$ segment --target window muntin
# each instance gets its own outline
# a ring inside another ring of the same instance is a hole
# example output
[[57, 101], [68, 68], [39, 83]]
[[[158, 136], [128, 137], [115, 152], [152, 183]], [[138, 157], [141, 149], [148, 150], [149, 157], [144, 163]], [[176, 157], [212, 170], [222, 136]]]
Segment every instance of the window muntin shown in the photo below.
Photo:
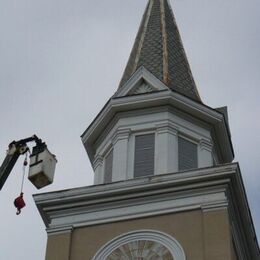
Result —
[[135, 143], [134, 164], [134, 177], [142, 177], [152, 175], [154, 174], [154, 160], [155, 140], [155, 135], [153, 132], [152, 134], [148, 134], [140, 135], [135, 136]]

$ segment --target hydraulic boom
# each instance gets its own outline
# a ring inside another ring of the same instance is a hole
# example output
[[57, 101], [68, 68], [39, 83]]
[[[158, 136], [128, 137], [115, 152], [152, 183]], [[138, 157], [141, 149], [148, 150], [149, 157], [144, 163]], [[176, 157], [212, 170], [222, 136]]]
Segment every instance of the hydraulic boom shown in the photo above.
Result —
[[[33, 149], [33, 150], [39, 151], [36, 155], [38, 159], [39, 152], [44, 150], [47, 150], [47, 146], [35, 135], [32, 135], [34, 136], [28, 138], [17, 141], [14, 141], [9, 144], [6, 156], [0, 168], [0, 190], [1, 190], [10, 174], [12, 170], [20, 155], [24, 154], [30, 149], [27, 145], [28, 141], [29, 142], [35, 141], [36, 145]], [[42, 163], [42, 160], [39, 160], [33, 165]], [[38, 187], [36, 188], [40, 188], [42, 187]], [[47, 181], [46, 184], [47, 186]]]

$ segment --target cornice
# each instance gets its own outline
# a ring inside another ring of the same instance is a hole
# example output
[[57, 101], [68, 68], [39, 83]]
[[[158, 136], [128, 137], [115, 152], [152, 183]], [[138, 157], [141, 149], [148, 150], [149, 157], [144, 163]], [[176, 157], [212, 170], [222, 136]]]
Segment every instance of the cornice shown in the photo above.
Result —
[[74, 228], [73, 229], [73, 225], [67, 225], [69, 226], [65, 226], [54, 228], [46, 228], [46, 231], [48, 235], [52, 235], [65, 234], [71, 234]]
[[[228, 165], [220, 167], [207, 168], [179, 173], [161, 175], [148, 178], [143, 178], [114, 183], [110, 184], [87, 187], [51, 193], [34, 195], [34, 198], [47, 227], [57, 227], [57, 219], [73, 215], [86, 215], [94, 211], [96, 212], [103, 211], [113, 205], [117, 205], [116, 207], [125, 207], [131, 205], [147, 203], [150, 199], [150, 203], [157, 201], [158, 204], [149, 212], [143, 212], [143, 206], [140, 207], [140, 212], [139, 216], [143, 215], [155, 214], [156, 208], [159, 204], [158, 213], [162, 212], [162, 205], [159, 205], [163, 201], [163, 205], [167, 205], [165, 198], [171, 198], [168, 205], [164, 210], [164, 212], [172, 212], [178, 210], [189, 210], [216, 203], [216, 207], [223, 206], [226, 202], [223, 196], [225, 189], [219, 187], [228, 183], [228, 176], [234, 173], [234, 165]], [[214, 203], [214, 193], [221, 197], [220, 201], [216, 200]], [[97, 221], [97, 216], [94, 217], [93, 224]], [[84, 224], [91, 223], [90, 218]], [[135, 213], [131, 218], [137, 217]], [[194, 197], [201, 198], [197, 201]], [[117, 219], [117, 215], [111, 218]], [[82, 218], [79, 222], [85, 222]], [[212, 189], [213, 184], [216, 188]], [[192, 201], [197, 203], [190, 203]]]
[[241, 257], [238, 259], [256, 260], [260, 259], [260, 252], [256, 234], [254, 227], [252, 218], [247, 198], [246, 193], [241, 174], [239, 164], [237, 168], [236, 174], [232, 176], [232, 180], [226, 193], [229, 203], [229, 211], [231, 226], [234, 242], [235, 242], [236, 250]]
[[165, 122], [167, 123], [156, 124], [157, 134], [160, 134], [169, 133], [173, 135], [177, 135], [178, 133], [179, 127], [173, 123], [169, 122]]
[[93, 167], [95, 171], [98, 166], [102, 166], [103, 164], [103, 157], [99, 155], [97, 156], [96, 156], [94, 161], [93, 162]]
[[131, 132], [131, 130], [129, 129], [120, 129], [119, 127], [115, 133], [112, 138], [112, 143], [115, 145], [118, 141], [123, 140], [124, 140], [128, 139]]
[[125, 191], [127, 193], [130, 191], [146, 191], [150, 189], [154, 189], [156, 187], [163, 187], [174, 186], [182, 184], [186, 184], [192, 182], [197, 182], [209, 178], [213, 180], [222, 176], [228, 176], [232, 174], [236, 171], [237, 167], [236, 162], [231, 164], [226, 164], [215, 167], [210, 167], [197, 169], [175, 173], [171, 173], [167, 174], [150, 176], [150, 177], [131, 179], [131, 180], [116, 182], [108, 184], [96, 185], [58, 191], [39, 194], [34, 195], [36, 203], [42, 203], [46, 202], [53, 203], [65, 201], [72, 201], [76, 199], [82, 198], [84, 200], [90, 197], [95, 197], [100, 195], [105, 197], [109, 194], [113, 195]]
[[249, 257], [245, 257], [245, 259], [258, 259], [259, 255], [259, 251], [254, 228], [245, 192], [238, 163], [234, 163], [212, 167], [199, 169], [177, 173], [159, 175], [108, 184], [77, 188], [68, 190], [46, 193], [34, 195], [34, 199], [47, 228], [47, 234], [67, 232], [73, 228], [112, 222], [159, 215], [164, 214], [194, 210], [210, 211], [222, 209], [228, 209], [232, 226], [232, 232], [237, 241], [238, 246], [243, 248], [240, 252], [246, 251], [251, 252]]
[[165, 105], [169, 105], [196, 118], [212, 125], [214, 129], [213, 133], [216, 134], [217, 144], [221, 142], [221, 147], [219, 144], [218, 150], [220, 151], [223, 163], [231, 162], [234, 157], [232, 143], [229, 134], [225, 119], [223, 114], [198, 102], [196, 102], [184, 96], [169, 90], [163, 90], [161, 91], [137, 95], [114, 98], [110, 99], [109, 101], [100, 113], [81, 137], [87, 152], [92, 162], [94, 156], [93, 145], [95, 141], [101, 134], [104, 129], [115, 116], [117, 114], [121, 112], [132, 111], [136, 111], [142, 109], [160, 107]]
[[204, 150], [208, 150], [206, 151], [212, 152], [213, 145], [211, 141], [205, 139], [201, 139], [199, 144], [201, 149]]

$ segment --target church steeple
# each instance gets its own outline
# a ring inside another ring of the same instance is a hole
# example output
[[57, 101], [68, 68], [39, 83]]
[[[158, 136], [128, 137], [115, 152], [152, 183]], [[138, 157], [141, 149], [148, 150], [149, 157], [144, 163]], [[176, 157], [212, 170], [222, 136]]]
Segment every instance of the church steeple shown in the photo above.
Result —
[[184, 95], [194, 100], [201, 102], [187, 59], [172, 10], [167, 0], [149, 0], [144, 14], [142, 20], [135, 42], [125, 70], [119, 86], [120, 89], [140, 67], [143, 66], [172, 90]]
[[137, 38], [119, 89], [109, 100], [81, 137], [94, 171], [94, 186], [42, 194], [37, 194], [34, 198], [47, 227], [48, 241], [46, 260], [63, 260], [90, 259], [94, 260], [113, 259], [172, 259], [176, 260], [195, 259], [255, 260], [260, 259], [259, 249], [238, 163], [232, 163], [234, 156], [228, 122], [227, 112], [225, 108], [214, 109], [202, 103], [193, 80], [174, 18], [167, 0], [149, 0]]
[[122, 181], [133, 178], [169, 173], [175, 173], [190, 169], [211, 167], [215, 164], [228, 163], [232, 161], [234, 157], [227, 121], [223, 112], [206, 106], [202, 103], [194, 82], [174, 17], [172, 10], [167, 0], [149, 0], [139, 30], [138, 34], [119, 88], [82, 136], [82, 140], [91, 161], [95, 174], [94, 184], [98, 184]]

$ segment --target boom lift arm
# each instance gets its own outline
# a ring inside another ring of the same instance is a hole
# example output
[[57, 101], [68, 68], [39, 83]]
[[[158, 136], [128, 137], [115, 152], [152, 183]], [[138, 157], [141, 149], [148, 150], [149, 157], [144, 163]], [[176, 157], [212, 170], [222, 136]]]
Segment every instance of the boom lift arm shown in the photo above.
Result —
[[27, 145], [28, 141], [29, 142], [35, 141], [36, 145], [35, 147], [40, 148], [45, 145], [36, 135], [32, 135], [34, 136], [28, 138], [17, 141], [14, 141], [9, 144], [6, 156], [0, 168], [0, 190], [1, 190], [10, 174], [12, 170], [20, 155], [25, 154], [29, 149]]

